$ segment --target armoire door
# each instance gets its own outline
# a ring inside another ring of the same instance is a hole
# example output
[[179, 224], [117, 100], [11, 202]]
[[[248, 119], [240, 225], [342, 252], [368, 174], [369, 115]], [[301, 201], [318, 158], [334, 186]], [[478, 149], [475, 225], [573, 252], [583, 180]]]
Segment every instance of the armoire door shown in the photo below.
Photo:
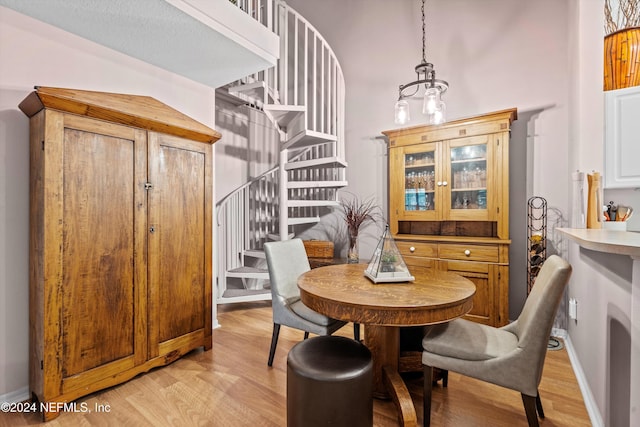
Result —
[[199, 346], [211, 347], [212, 263], [212, 240], [211, 217], [212, 182], [211, 145], [153, 132], [149, 132], [149, 180], [150, 188], [148, 192], [149, 224], [149, 326], [150, 358], [162, 355], [179, 355]]
[[[62, 354], [60, 359], [63, 394], [130, 368], [146, 361], [146, 258], [145, 237], [146, 221], [144, 184], [147, 170], [146, 132], [129, 127], [77, 116], [48, 112], [48, 130], [60, 125], [62, 140], [59, 145], [52, 133], [47, 134], [44, 150], [50, 150], [47, 167], [48, 179], [59, 180], [55, 186], [47, 186], [47, 203], [55, 198], [63, 202], [48, 204], [47, 214], [61, 217], [60, 241], [62, 245], [60, 283], [59, 287]], [[55, 194], [57, 188], [62, 190], [62, 195]]]

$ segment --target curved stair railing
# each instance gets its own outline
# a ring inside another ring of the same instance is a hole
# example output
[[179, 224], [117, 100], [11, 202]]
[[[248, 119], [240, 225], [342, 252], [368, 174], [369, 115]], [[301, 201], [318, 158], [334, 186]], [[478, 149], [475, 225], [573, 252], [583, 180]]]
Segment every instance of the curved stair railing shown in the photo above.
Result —
[[[270, 291], [263, 286], [268, 279], [262, 247], [265, 241], [273, 239], [287, 239], [304, 228], [318, 222], [327, 209], [337, 205], [337, 190], [346, 185], [344, 133], [344, 78], [335, 54], [325, 40], [310, 23], [281, 0], [236, 0], [237, 5], [279, 35], [281, 55], [276, 66], [244, 78], [231, 86], [228, 92], [254, 107], [262, 110], [278, 131], [281, 139], [279, 164], [235, 190], [216, 204], [218, 218], [216, 268], [218, 303], [270, 299]], [[234, 290], [228, 286], [230, 281], [236, 281]]]

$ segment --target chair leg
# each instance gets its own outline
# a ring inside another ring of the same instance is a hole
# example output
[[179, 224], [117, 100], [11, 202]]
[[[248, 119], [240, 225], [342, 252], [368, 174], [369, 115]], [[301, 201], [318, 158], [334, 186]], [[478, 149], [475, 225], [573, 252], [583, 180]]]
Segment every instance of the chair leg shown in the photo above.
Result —
[[307, 331], [305, 331], [304, 336], [304, 340], [308, 339], [309, 335], [309, 332]]
[[268, 362], [268, 366], [272, 366], [276, 348], [279, 335], [280, 325], [275, 323], [274, 324], [270, 350]]
[[359, 342], [360, 340], [360, 324], [358, 323], [354, 323], [354, 340]]
[[433, 368], [429, 366], [423, 365], [423, 378], [424, 376], [423, 385], [424, 390], [423, 393], [423, 427], [430, 427], [431, 404], [432, 392], [432, 388]]
[[536, 397], [530, 396], [523, 394], [521, 394], [526, 414], [528, 422], [529, 427], [539, 427], [538, 419], [536, 412]]
[[545, 418], [545, 417], [541, 401], [539, 393], [539, 390], [538, 393], [536, 397], [536, 405], [538, 416], [543, 419]]

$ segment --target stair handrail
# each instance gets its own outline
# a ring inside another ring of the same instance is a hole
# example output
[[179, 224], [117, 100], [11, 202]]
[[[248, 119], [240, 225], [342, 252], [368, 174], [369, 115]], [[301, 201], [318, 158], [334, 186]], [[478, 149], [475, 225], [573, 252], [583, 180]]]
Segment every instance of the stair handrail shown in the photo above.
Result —
[[[255, 177], [246, 183], [235, 189], [223, 197], [215, 204], [216, 208], [221, 207], [229, 199], [238, 193], [255, 183], [263, 179], [268, 175], [276, 173], [279, 169], [281, 165], [277, 165]], [[312, 149], [309, 147], [304, 150], [297, 153], [288, 160], [293, 161], [297, 160], [306, 154]], [[221, 225], [218, 217], [217, 225], [220, 226]]]
[[[345, 86], [343, 72], [334, 52], [316, 28], [283, 0], [229, 0], [280, 37], [281, 53], [280, 58], [275, 66], [242, 79], [243, 83], [265, 81], [265, 99], [256, 103], [258, 107], [262, 102], [285, 105], [300, 105], [305, 107], [302, 118], [285, 129], [281, 129], [270, 114], [265, 113], [273, 123], [283, 139], [308, 131], [316, 137], [326, 134], [334, 136], [333, 140], [320, 147], [297, 148], [281, 152], [280, 163], [242, 185], [216, 202], [217, 242], [216, 266], [217, 288], [217, 300], [221, 297], [221, 286], [226, 288], [226, 271], [242, 266], [246, 250], [259, 249], [271, 232], [265, 230], [266, 225], [275, 226], [274, 235], [277, 230], [278, 223], [282, 225], [278, 233], [281, 237], [288, 234], [287, 229], [288, 218], [287, 191], [289, 180], [322, 180], [327, 174], [322, 171], [306, 172], [302, 170], [290, 171], [284, 170], [284, 164], [301, 158], [305, 160], [329, 155], [346, 164], [344, 116]], [[270, 197], [262, 197], [257, 191], [262, 188], [270, 192]], [[306, 194], [304, 190], [292, 190], [294, 196]], [[339, 172], [344, 182], [344, 169]], [[266, 208], [265, 212], [259, 212], [257, 208]], [[336, 197], [335, 193], [328, 193], [331, 198]]]
[[217, 225], [220, 226], [222, 225], [219, 218], [220, 209], [225, 204], [233, 197], [255, 183], [263, 179], [268, 175], [273, 174], [278, 171], [280, 166], [277, 165], [266, 171], [260, 175], [252, 179], [246, 183], [235, 189], [222, 198], [215, 204], [217, 211]]
[[[300, 61], [297, 54], [293, 56], [293, 70], [302, 70], [302, 75], [294, 74], [289, 77], [289, 55], [282, 55], [275, 66], [267, 70], [258, 72], [244, 78], [244, 82], [265, 81], [274, 95], [274, 104], [307, 105], [306, 128], [314, 131], [331, 134], [337, 137], [335, 155], [342, 160], [346, 160], [346, 153], [344, 143], [345, 130], [344, 123], [345, 113], [344, 108], [345, 90], [344, 75], [336, 54], [326, 40], [310, 22], [283, 0], [254, 0], [256, 4], [249, 0], [230, 0], [280, 37], [281, 51], [289, 52], [289, 42], [293, 44], [297, 53], [299, 40], [297, 31], [295, 39], [290, 41], [289, 31], [282, 31], [283, 23], [289, 23], [288, 13], [292, 16], [294, 32], [303, 26], [306, 31], [302, 37], [304, 59]], [[309, 76], [313, 76], [311, 90], [300, 90], [298, 82], [309, 82]], [[309, 59], [307, 55], [313, 55], [314, 70], [308, 70]], [[318, 78], [317, 61], [321, 65], [320, 76], [325, 78]], [[308, 51], [309, 44], [314, 44], [313, 53]], [[313, 99], [312, 103], [307, 99], [310, 95]], [[313, 40], [308, 39], [311, 31]], [[316, 49], [319, 42], [321, 49]]]

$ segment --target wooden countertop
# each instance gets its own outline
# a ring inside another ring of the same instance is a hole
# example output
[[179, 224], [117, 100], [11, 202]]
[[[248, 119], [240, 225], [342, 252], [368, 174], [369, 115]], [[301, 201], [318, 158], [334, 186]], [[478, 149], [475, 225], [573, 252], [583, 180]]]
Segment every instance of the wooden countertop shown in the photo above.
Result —
[[616, 254], [627, 255], [633, 257], [640, 257], [640, 233], [624, 231], [620, 231], [597, 229], [586, 229], [558, 228], [557, 230], [571, 239], [575, 241], [581, 246], [587, 249], [603, 252]]

